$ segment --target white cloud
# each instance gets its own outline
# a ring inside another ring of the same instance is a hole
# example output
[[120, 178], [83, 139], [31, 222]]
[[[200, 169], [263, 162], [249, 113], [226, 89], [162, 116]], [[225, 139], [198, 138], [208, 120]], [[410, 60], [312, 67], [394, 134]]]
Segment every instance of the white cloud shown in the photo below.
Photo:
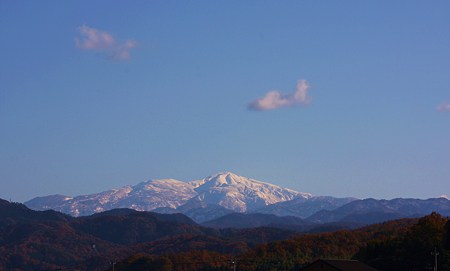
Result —
[[128, 40], [121, 44], [117, 42], [111, 34], [107, 32], [92, 28], [86, 25], [84, 25], [77, 28], [78, 33], [79, 31], [80, 37], [75, 37], [75, 45], [79, 48], [85, 50], [92, 50], [104, 53], [110, 57], [117, 60], [126, 60], [130, 59], [130, 50], [137, 46], [137, 42], [133, 40]]
[[448, 102], [444, 102], [446, 103], [443, 103], [437, 106], [437, 110], [441, 112], [450, 112], [450, 103]]
[[89, 50], [101, 50], [108, 49], [114, 46], [116, 42], [112, 35], [106, 32], [102, 31], [84, 25], [77, 28], [83, 39], [75, 38], [76, 47]]
[[265, 96], [254, 101], [248, 104], [248, 108], [252, 110], [263, 111], [275, 109], [283, 107], [289, 107], [299, 105], [305, 105], [310, 103], [312, 99], [308, 96], [308, 92], [309, 86], [306, 80], [299, 80], [297, 84], [295, 92], [290, 94], [282, 94], [280, 91], [274, 90], [267, 92]]

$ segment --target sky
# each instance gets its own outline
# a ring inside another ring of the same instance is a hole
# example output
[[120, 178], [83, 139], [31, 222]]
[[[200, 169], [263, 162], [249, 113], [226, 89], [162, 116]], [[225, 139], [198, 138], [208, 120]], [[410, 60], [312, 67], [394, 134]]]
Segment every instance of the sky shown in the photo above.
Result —
[[94, 193], [152, 179], [172, 178], [184, 181], [199, 179], [225, 171], [315, 195], [388, 199], [400, 197], [426, 198], [450, 195], [450, 1], [444, 1], [209, 1], [5, 1], [0, 1], [0, 198], [23, 202], [38, 196], [57, 194], [73, 196]]

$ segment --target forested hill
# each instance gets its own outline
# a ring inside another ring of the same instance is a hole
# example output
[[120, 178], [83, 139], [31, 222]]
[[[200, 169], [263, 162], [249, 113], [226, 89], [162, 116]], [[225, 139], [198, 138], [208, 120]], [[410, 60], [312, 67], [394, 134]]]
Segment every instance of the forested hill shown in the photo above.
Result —
[[267, 227], [246, 229], [214, 229], [203, 227], [181, 214], [167, 215], [123, 209], [114, 210], [90, 216], [75, 218], [53, 211], [33, 211], [21, 204], [0, 200], [0, 270], [108, 270], [113, 262], [118, 270], [229, 270], [232, 258], [238, 270], [293, 270], [317, 258], [356, 258], [382, 270], [391, 270], [386, 266], [398, 266], [401, 271], [412, 267], [403, 263], [425, 268], [429, 267], [431, 250], [436, 246], [440, 254], [440, 264], [444, 268], [448, 265], [449, 235], [449, 224], [447, 219], [435, 213], [420, 219], [403, 219], [377, 224], [354, 230], [341, 230], [330, 232], [310, 234], [296, 234], [292, 231]]
[[431, 253], [435, 248], [440, 255], [438, 270], [450, 270], [450, 225], [449, 220], [436, 213], [419, 219], [402, 219], [369, 226], [354, 230], [343, 230], [326, 233], [300, 235], [285, 241], [279, 241], [261, 245], [244, 253], [237, 255], [227, 255], [204, 251], [194, 251], [160, 256], [140, 254], [133, 256], [116, 265], [123, 270], [178, 270], [229, 270], [234, 267], [238, 270], [248, 271], [265, 270], [298, 270], [303, 266], [318, 258], [349, 259], [357, 259], [382, 271], [413, 270], [411, 271], [431, 270], [435, 259]]
[[104, 270], [108, 268], [110, 262], [118, 261], [134, 254], [142, 252], [158, 254], [169, 252], [175, 253], [196, 250], [204, 250], [217, 251], [221, 253], [241, 253], [258, 244], [290, 238], [294, 233], [287, 230], [264, 228], [240, 230], [216, 230], [200, 226], [187, 217], [181, 214], [160, 214], [149, 212], [140, 212], [128, 209], [117, 209], [89, 216], [76, 218], [54, 211], [32, 211], [22, 204], [0, 200], [0, 270], [56, 270], [70, 268], [85, 270]]

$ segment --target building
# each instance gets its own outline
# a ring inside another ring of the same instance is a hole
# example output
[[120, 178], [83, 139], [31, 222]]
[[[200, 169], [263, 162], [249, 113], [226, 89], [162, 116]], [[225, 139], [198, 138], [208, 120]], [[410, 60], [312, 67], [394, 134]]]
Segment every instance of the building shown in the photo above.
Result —
[[301, 271], [378, 271], [376, 269], [356, 260], [335, 260], [319, 259], [304, 267]]

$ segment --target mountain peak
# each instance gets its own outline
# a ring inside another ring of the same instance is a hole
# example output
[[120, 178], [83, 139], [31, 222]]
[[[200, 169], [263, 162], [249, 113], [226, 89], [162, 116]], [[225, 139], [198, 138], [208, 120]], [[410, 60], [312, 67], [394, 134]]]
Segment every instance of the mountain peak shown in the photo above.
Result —
[[237, 177], [244, 178], [246, 178], [230, 171], [222, 171], [220, 172], [219, 172], [215, 174], [213, 174], [205, 178], [212, 178], [224, 176]]
[[300, 197], [311, 198], [310, 194], [299, 192], [268, 183], [241, 176], [229, 171], [225, 171], [210, 176], [203, 179], [186, 182], [170, 179], [153, 179], [133, 185], [128, 185], [121, 188], [109, 190], [94, 194], [73, 197], [61, 196], [48, 196], [34, 199], [25, 203], [29, 206], [38, 210], [52, 209], [71, 214], [75, 216], [86, 215], [116, 208], [129, 208], [141, 211], [148, 211], [159, 208], [170, 208], [175, 209], [183, 205], [197, 201], [202, 202], [206, 205], [219, 205], [227, 209], [237, 212], [244, 212], [259, 209], [267, 205], [290, 200]]
[[228, 186], [226, 185], [233, 186], [238, 185], [238, 186], [242, 185], [247, 186], [253, 186], [253, 184], [260, 184], [273, 185], [268, 183], [267, 183], [239, 175], [229, 171], [221, 172], [216, 174], [212, 175], [200, 180], [196, 180], [188, 182], [196, 188], [204, 185], [209, 183], [208, 187], [215, 186]]
[[221, 173], [217, 173], [217, 174], [206, 178], [205, 180], [208, 181], [213, 181], [217, 183], [223, 184], [234, 185], [247, 182], [250, 181], [257, 181], [233, 173], [231, 172], [222, 172]]
[[203, 179], [190, 182], [198, 194], [197, 198], [210, 204], [217, 204], [236, 211], [243, 212], [254, 210], [273, 203], [290, 200], [296, 197], [310, 197], [310, 195], [305, 193], [301, 193], [293, 190], [241, 176], [231, 172], [221, 172]]
[[242, 177], [240, 176], [239, 175], [229, 171], [221, 171], [223, 172], [219, 172], [211, 176], [226, 175], [232, 175]]

